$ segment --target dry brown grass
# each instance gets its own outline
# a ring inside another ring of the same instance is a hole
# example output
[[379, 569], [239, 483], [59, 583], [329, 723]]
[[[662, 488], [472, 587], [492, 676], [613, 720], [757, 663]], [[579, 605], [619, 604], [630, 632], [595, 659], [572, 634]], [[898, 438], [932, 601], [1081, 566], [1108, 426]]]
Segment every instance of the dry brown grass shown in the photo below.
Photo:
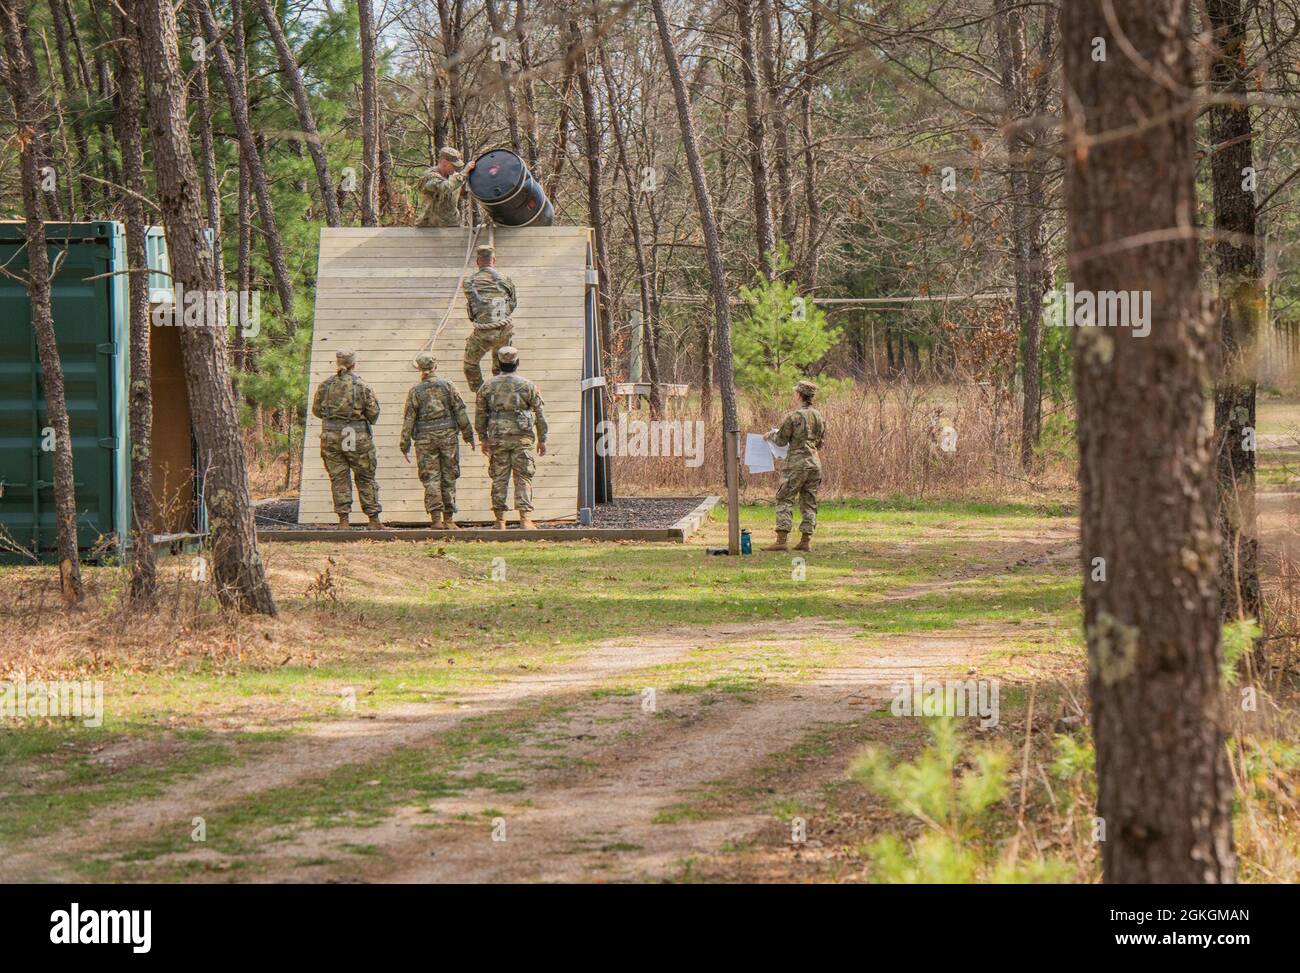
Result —
[[[987, 500], [1047, 495], [1066, 496], [1073, 490], [1073, 458], [1052, 456], [1030, 477], [1020, 469], [1018, 450], [1019, 412], [1008, 395], [983, 384], [949, 386], [902, 382], [859, 387], [816, 402], [828, 425], [823, 453], [822, 498], [906, 496], [915, 499], [956, 499]], [[705, 422], [705, 447], [702, 465], [692, 469], [682, 457], [619, 456], [614, 463], [616, 493], [631, 495], [683, 495], [725, 492], [720, 407], [714, 407], [712, 419]], [[789, 403], [741, 401], [740, 420], [741, 431], [764, 432], [777, 424]], [[770, 500], [778, 483], [776, 474], [750, 474], [741, 466], [742, 497], [748, 501]], [[701, 418], [697, 405], [671, 401], [664, 419], [692, 422]], [[941, 447], [944, 427], [956, 430], [956, 450], [946, 451]], [[649, 420], [648, 410], [625, 412], [620, 401], [619, 420]]]

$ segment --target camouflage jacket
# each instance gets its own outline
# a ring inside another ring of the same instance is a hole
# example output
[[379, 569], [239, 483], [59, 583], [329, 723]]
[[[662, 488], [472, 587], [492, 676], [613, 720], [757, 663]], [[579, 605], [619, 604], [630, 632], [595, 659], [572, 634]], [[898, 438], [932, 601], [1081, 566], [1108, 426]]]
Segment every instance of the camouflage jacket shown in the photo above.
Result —
[[436, 377], [420, 382], [409, 391], [406, 400], [400, 444], [400, 452], [407, 453], [414, 437], [429, 432], [450, 431], [454, 433], [458, 428], [467, 443], [474, 443], [473, 432], [463, 400], [452, 384], [445, 379]]
[[376, 422], [381, 411], [375, 393], [352, 371], [344, 371], [323, 381], [318, 388], [312, 404], [312, 415], [325, 420], [357, 421], [363, 419], [371, 424]]
[[514, 373], [503, 373], [493, 377], [482, 385], [477, 394], [475, 424], [480, 439], [490, 446], [500, 445], [531, 444], [535, 435], [537, 443], [546, 444], [548, 428], [543, 409], [544, 403], [539, 391], [532, 382]]
[[494, 327], [508, 320], [517, 306], [516, 288], [510, 278], [500, 273], [493, 267], [482, 267], [464, 281], [463, 289], [467, 302], [467, 312], [476, 329]]
[[424, 227], [456, 227], [460, 225], [460, 215], [458, 206], [460, 193], [467, 177], [462, 171], [457, 171], [446, 177], [442, 176], [435, 167], [425, 173], [417, 186], [424, 202], [417, 218], [417, 225]]
[[824, 419], [818, 410], [809, 405], [786, 413], [771, 439], [777, 446], [790, 447], [781, 469], [820, 469], [819, 451], [824, 441], [826, 426]]

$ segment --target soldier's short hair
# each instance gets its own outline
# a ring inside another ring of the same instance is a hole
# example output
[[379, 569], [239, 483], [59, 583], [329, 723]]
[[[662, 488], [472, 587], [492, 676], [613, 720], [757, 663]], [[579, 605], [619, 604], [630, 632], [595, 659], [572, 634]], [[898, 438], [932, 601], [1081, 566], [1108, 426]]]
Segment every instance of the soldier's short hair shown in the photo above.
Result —
[[495, 254], [495, 250], [493, 244], [481, 244], [476, 247], [476, 256], [479, 261], [494, 258]]
[[807, 380], [802, 380], [795, 385], [795, 391], [807, 400], [811, 402], [814, 398], [818, 390], [817, 385], [811, 381]]
[[355, 366], [356, 359], [354, 351], [348, 350], [338, 350], [335, 355], [337, 364], [341, 366], [350, 367]]
[[448, 146], [442, 146], [438, 152], [438, 159], [445, 159], [451, 162], [458, 167], [463, 166], [463, 158], [460, 152], [455, 148]]
[[512, 346], [504, 346], [497, 351], [497, 358], [503, 364], [517, 364], [519, 360], [519, 353], [517, 349]]
[[418, 355], [415, 359], [415, 366], [422, 372], [432, 371], [436, 368], [437, 362], [435, 358], [432, 354], [426, 352]]

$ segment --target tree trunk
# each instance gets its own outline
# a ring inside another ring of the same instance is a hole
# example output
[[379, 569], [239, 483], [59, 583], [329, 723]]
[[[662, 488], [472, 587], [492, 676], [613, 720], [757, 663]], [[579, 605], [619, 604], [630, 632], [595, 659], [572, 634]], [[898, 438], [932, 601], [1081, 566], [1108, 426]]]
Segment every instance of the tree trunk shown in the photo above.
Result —
[[717, 224], [698, 147], [694, 124], [677, 54], [672, 39], [662, 0], [651, 0], [666, 64], [671, 79], [685, 151], [689, 167], [706, 250], [706, 261], [709, 269], [718, 343], [718, 373], [723, 406], [724, 457], [729, 495], [729, 550], [732, 555], [739, 555], [738, 462], [736, 439], [739, 433], [729, 316], [728, 292]]
[[0, 28], [4, 35], [4, 80], [13, 104], [18, 134], [20, 179], [25, 217], [28, 291], [32, 327], [35, 333], [48, 426], [53, 432], [53, 461], [57, 554], [63, 603], [68, 606], [81, 602], [83, 597], [76, 524], [76, 506], [72, 443], [63, 372], [56, 339], [51, 303], [51, 269], [41, 208], [39, 147], [41, 143], [38, 133], [45, 129], [47, 105], [39, 95], [41, 88], [36, 65], [25, 42], [27, 27], [25, 0], [0, 0]]
[[550, 163], [545, 173], [545, 177], [548, 181], [549, 195], [554, 207], [559, 211], [558, 194], [560, 190], [560, 180], [567, 154], [567, 149], [570, 107], [570, 98], [575, 72], [578, 53], [574, 47], [570, 38], [565, 60], [564, 72], [560, 96], [560, 109]]
[[1207, 0], [1206, 11], [1219, 49], [1209, 71], [1212, 92], [1232, 98], [1235, 104], [1212, 104], [1209, 113], [1215, 230], [1226, 236], [1214, 245], [1219, 292], [1219, 331], [1221, 369], [1215, 389], [1215, 445], [1219, 501], [1221, 613], [1224, 620], [1261, 618], [1263, 605], [1260, 590], [1255, 489], [1256, 454], [1246, 434], [1256, 426], [1255, 344], [1266, 318], [1265, 284], [1256, 233], [1252, 121], [1246, 99], [1251, 72], [1246, 59], [1246, 20], [1241, 0]]
[[155, 499], [152, 484], [152, 385], [145, 210], [141, 197], [146, 192], [141, 117], [140, 57], [134, 28], [120, 12], [114, 12], [117, 30], [117, 138], [121, 148], [125, 195], [127, 264], [129, 268], [130, 366], [129, 408], [132, 524], [130, 597], [137, 605], [152, 602], [156, 595], [156, 559], [152, 544]]
[[[1005, 107], [1003, 123], [1008, 155], [1009, 214], [1014, 255], [1015, 309], [1023, 352], [1022, 379], [1023, 399], [1020, 450], [1022, 467], [1028, 471], [1035, 467], [1041, 427], [1041, 315], [1046, 258], [1044, 170], [1045, 160], [1035, 157], [1035, 143], [1025, 128], [1026, 121], [1046, 109], [1048, 73], [1044, 64], [1037, 82], [1030, 76], [1034, 66], [1028, 57], [1025, 18], [1022, 8], [1010, 0], [996, 0], [995, 15], [1002, 91]], [[1042, 54], [1049, 57], [1054, 16], [1049, 12], [1044, 15]]]
[[820, 24], [819, 8], [812, 4], [804, 28], [805, 45], [804, 74], [801, 83], [802, 110], [801, 115], [801, 133], [804, 146], [804, 194], [807, 213], [806, 242], [799, 278], [804, 290], [810, 293], [815, 290], [819, 268], [821, 213], [817, 179], [817, 157], [813, 134], [813, 113], [815, 77], [814, 60]]
[[[1076, 292], [1149, 291], [1149, 333], [1142, 337], [1117, 315], [1114, 327], [1074, 327], [1080, 465], [1084, 614], [1095, 747], [1103, 877], [1109, 883], [1222, 883], [1236, 878], [1231, 821], [1232, 783], [1225, 744], [1220, 679], [1218, 552], [1210, 447], [1203, 425], [1211, 335], [1202, 304], [1195, 233], [1194, 64], [1190, 44], [1190, 0], [1158, 0], [1112, 7], [1108, 0], [1075, 0], [1063, 8], [1062, 21], [1068, 148], [1066, 189], [1070, 268]], [[1094, 61], [1094, 37], [1107, 40], [1108, 58]], [[1108, 27], [1107, 17], [1116, 17], [1121, 34]]]
[[[66, 94], [71, 99], [80, 87], [74, 77], [70, 60], [68, 41], [68, 28], [63, 4], [57, 0], [53, 0], [49, 4], [61, 76]], [[70, 122], [77, 153], [77, 168], [81, 175], [80, 182], [81, 186], [80, 195], [87, 209], [92, 205], [92, 200], [99, 195], [93, 182], [89, 178], [88, 164], [89, 152], [88, 141], [80, 113], [74, 113]], [[77, 209], [74, 201], [69, 208], [75, 213]], [[54, 98], [58, 97], [56, 89], [52, 87]]]
[[249, 113], [247, 91], [234, 69], [225, 48], [208, 0], [190, 0], [191, 9], [202, 24], [206, 42], [207, 55], [215, 61], [228, 95], [231, 113], [238, 135], [244, 165], [248, 165], [252, 191], [257, 203], [269, 260], [283, 314], [290, 332], [295, 329], [294, 296], [268, 186]]
[[653, 323], [649, 270], [647, 266], [639, 208], [639, 194], [628, 159], [626, 141], [619, 114], [614, 82], [604, 47], [597, 48], [608, 100], [610, 125], [617, 151], [617, 157], [628, 198], [629, 221], [637, 270], [642, 326], [642, 355], [650, 387], [649, 402], [651, 417], [657, 419], [662, 415], [663, 402], [658, 370], [657, 348]]
[[583, 107], [584, 138], [587, 160], [587, 190], [589, 219], [593, 228], [594, 248], [598, 274], [601, 315], [606, 325], [601, 329], [602, 353], [607, 371], [611, 353], [612, 334], [616, 324], [613, 303], [613, 291], [610, 279], [605, 227], [606, 221], [602, 191], [601, 150], [594, 94], [590, 76], [590, 60], [577, 20], [570, 19], [568, 26], [572, 46], [578, 53], [576, 75]]
[[[225, 329], [209, 321], [206, 327], [179, 328], [188, 391], [200, 453], [204, 496], [208, 513], [213, 580], [219, 602], [243, 611], [275, 614], [275, 606], [257, 545], [244, 453], [238, 426], [238, 411], [227, 368]], [[198, 174], [190, 148], [184, 82], [179, 60], [175, 14], [169, 0], [140, 0], [138, 28], [148, 104], [158, 199], [166, 231], [173, 280], [190, 290], [209, 294], [216, 284], [212, 256], [203, 235], [198, 203]], [[223, 50], [218, 57], [227, 65], [222, 77], [233, 93], [234, 79]], [[208, 10], [204, 30], [215, 36]], [[217, 46], [209, 39], [209, 52]]]
[[282, 72], [286, 78], [294, 100], [299, 120], [316, 172], [328, 226], [337, 227], [341, 225], [341, 218], [328, 166], [326, 151], [315, 124], [314, 115], [296, 58], [270, 0], [259, 0], [262, 16], [279, 57]]
[[485, 8], [492, 34], [490, 49], [493, 58], [498, 60], [508, 128], [510, 133], [512, 150], [520, 157], [525, 157], [519, 121], [518, 102], [513, 80], [512, 54], [507, 50], [504, 58], [498, 54], [497, 39], [506, 40], [506, 34], [500, 12], [495, 0], [486, 0]]
[[362, 83], [361, 111], [362, 139], [361, 221], [363, 226], [376, 226], [378, 222], [377, 189], [378, 163], [378, 88], [375, 27], [372, 0], [358, 0], [359, 10]]
[[759, 0], [758, 19], [762, 71], [767, 92], [768, 109], [775, 138], [775, 162], [777, 189], [781, 209], [780, 234], [791, 259], [795, 259], [798, 226], [797, 209], [793, 204], [793, 183], [788, 133], [785, 118], [782, 81], [776, 41], [773, 29], [773, 12], [770, 0]]
[[746, 123], [752, 185], [752, 203], [755, 219], [755, 239], [757, 245], [760, 271], [764, 277], [770, 279], [773, 272], [772, 260], [776, 247], [770, 202], [769, 181], [765, 145], [765, 130], [754, 45], [754, 0], [735, 0], [742, 67]]
[[514, 29], [520, 62], [520, 70], [524, 100], [524, 124], [530, 169], [536, 170], [540, 159], [540, 140], [536, 108], [534, 83], [531, 77], [531, 60], [524, 25], [527, 12], [525, 0], [516, 0], [516, 8]]
[[[224, 255], [221, 248], [222, 230], [220, 192], [216, 169], [209, 81], [207, 61], [206, 57], [195, 64], [190, 84], [198, 102], [198, 118], [200, 138], [200, 154], [208, 222], [214, 236], [214, 263], [217, 282], [224, 287]], [[202, 34], [201, 21], [191, 8], [189, 16], [192, 28], [198, 34]]]

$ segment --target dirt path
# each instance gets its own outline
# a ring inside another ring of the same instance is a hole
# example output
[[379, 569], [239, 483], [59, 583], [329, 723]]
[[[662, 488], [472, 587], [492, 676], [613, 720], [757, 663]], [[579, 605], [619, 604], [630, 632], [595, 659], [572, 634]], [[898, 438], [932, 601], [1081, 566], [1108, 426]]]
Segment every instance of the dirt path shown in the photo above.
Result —
[[[564, 700], [566, 711], [511, 755], [472, 759], [457, 772], [466, 779], [508, 772], [519, 787], [509, 794], [471, 788], [420, 807], [399, 807], [372, 827], [310, 829], [262, 845], [267, 867], [257, 875], [268, 880], [497, 881], [635, 880], [668, 877], [692, 854], [716, 850], [772, 820], [763, 808], [717, 815], [672, 810], [728, 780], [738, 782], [821, 727], [859, 722], [888, 697], [888, 685], [919, 673], [976, 671], [986, 652], [1033, 636], [1026, 625], [865, 639], [859, 626], [832, 620], [801, 619], [758, 624], [671, 628], [650, 637], [609, 640], [570, 665], [460, 694], [449, 702], [389, 708], [371, 717], [317, 723], [255, 760], [195, 775], [133, 805], [100, 809], [74, 828], [45, 836], [0, 859], [0, 881], [74, 879], [77, 875], [51, 865], [59, 857], [89, 857], [178, 828], [270, 789], [320, 778], [337, 768], [366, 763], [403, 748], [426, 747], [468, 718], [525, 709], [540, 702]], [[997, 546], [998, 563], [958, 569], [950, 579], [889, 592], [889, 601], [916, 597], [1005, 571], [1011, 565], [1074, 557], [1073, 530], [1060, 528]], [[652, 686], [674, 681], [677, 663], [717, 658], [710, 672], [743, 675], [756, 681], [753, 692], [663, 691], [649, 713], [640, 694], [608, 696], [592, 692], [635, 677]], [[366, 846], [365, 859], [337, 863], [339, 846]], [[171, 858], [213, 858], [206, 849]], [[811, 658], [833, 658], [833, 664], [808, 666]]]

